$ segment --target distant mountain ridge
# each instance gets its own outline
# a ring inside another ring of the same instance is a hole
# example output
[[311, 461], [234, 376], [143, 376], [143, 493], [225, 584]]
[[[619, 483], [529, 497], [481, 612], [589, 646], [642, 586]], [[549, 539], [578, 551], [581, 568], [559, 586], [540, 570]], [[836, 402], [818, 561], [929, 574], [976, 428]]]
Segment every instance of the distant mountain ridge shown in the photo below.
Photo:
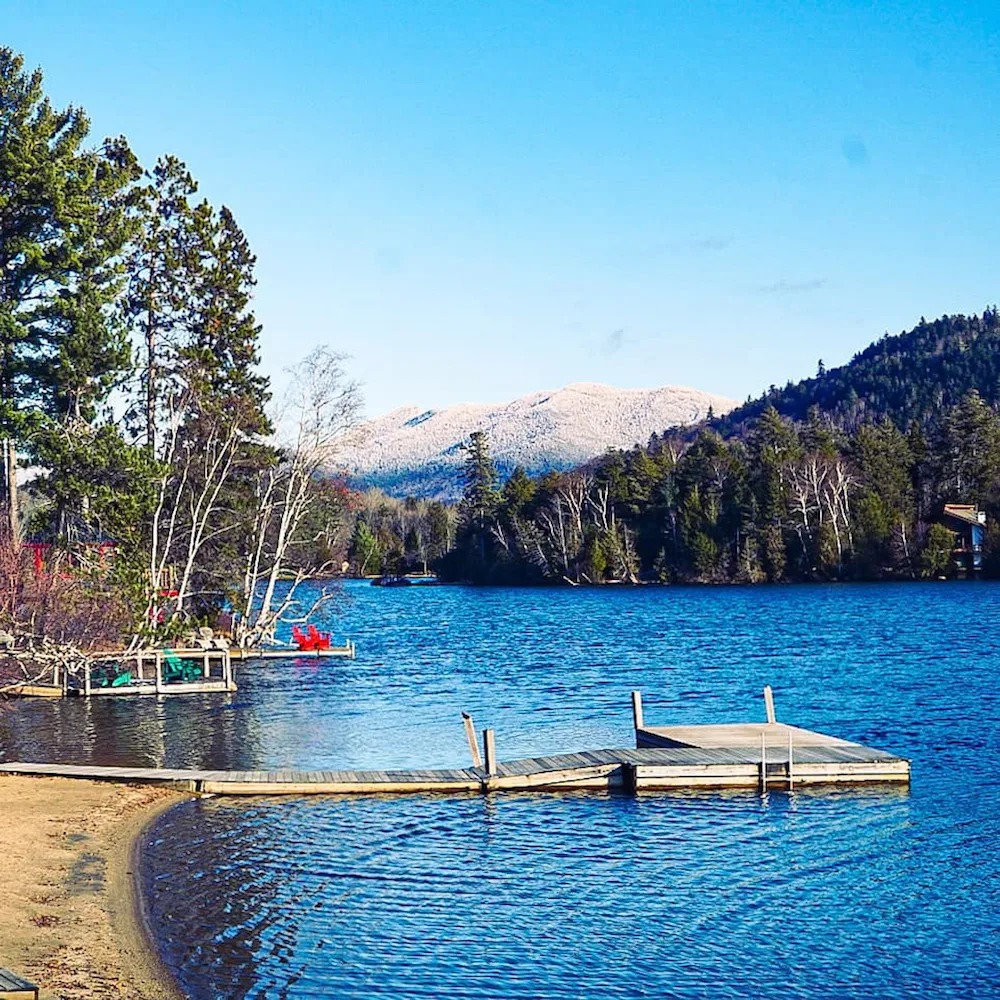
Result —
[[376, 486], [394, 495], [453, 499], [461, 493], [459, 475], [464, 456], [463, 445], [474, 430], [485, 430], [501, 475], [507, 475], [519, 464], [531, 473], [574, 468], [612, 448], [627, 448], [647, 442], [650, 436], [672, 427], [702, 422], [711, 408], [716, 415], [729, 411], [736, 403], [724, 397], [689, 388], [670, 386], [647, 390], [619, 389], [596, 383], [575, 383], [557, 391], [535, 393], [502, 405], [462, 404], [436, 410], [418, 406], [404, 406], [360, 426], [346, 441], [331, 472], [342, 473], [356, 486]]
[[965, 394], [975, 388], [989, 405], [1000, 405], [1000, 316], [995, 308], [987, 308], [981, 316], [946, 315], [931, 321], [923, 319], [911, 330], [881, 337], [843, 366], [819, 372], [816, 376], [772, 390], [722, 415], [718, 414], [711, 425], [725, 437], [745, 434], [770, 404], [784, 417], [803, 422], [813, 406], [835, 424], [850, 430], [867, 421], [876, 421], [887, 417], [903, 430], [912, 422], [933, 426], [942, 412], [959, 403]]

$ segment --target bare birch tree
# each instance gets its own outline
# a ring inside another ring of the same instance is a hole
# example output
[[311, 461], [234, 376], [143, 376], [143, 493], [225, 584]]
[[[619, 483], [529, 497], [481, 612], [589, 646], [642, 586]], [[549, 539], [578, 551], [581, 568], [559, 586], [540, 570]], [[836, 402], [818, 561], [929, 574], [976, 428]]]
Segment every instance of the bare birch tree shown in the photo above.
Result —
[[332, 466], [343, 435], [357, 423], [361, 405], [360, 386], [348, 377], [343, 364], [345, 356], [325, 347], [318, 347], [289, 372], [290, 384], [274, 421], [279, 430], [280, 462], [258, 475], [256, 509], [251, 530], [251, 543], [245, 567], [241, 615], [236, 637], [242, 646], [273, 638], [277, 626], [294, 604], [297, 585], [322, 567], [295, 566], [286, 591], [279, 597], [277, 584], [289, 570], [290, 554], [316, 495], [311, 488], [324, 469]]

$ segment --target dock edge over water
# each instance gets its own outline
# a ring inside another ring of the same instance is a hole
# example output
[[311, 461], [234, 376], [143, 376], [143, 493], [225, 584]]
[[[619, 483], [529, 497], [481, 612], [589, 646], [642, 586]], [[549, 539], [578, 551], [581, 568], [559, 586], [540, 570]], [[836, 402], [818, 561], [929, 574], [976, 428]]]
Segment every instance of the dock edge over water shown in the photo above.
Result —
[[857, 743], [777, 722], [771, 688], [764, 689], [768, 722], [654, 727], [644, 724], [641, 692], [631, 693], [636, 749], [601, 749], [497, 762], [494, 729], [483, 730], [483, 754], [479, 752], [471, 717], [462, 712], [473, 767], [450, 769], [264, 771], [146, 768], [16, 762], [0, 764], [0, 772], [170, 785], [195, 794], [238, 795], [368, 794], [428, 792], [490, 792], [502, 790], [613, 789], [634, 793], [647, 790], [792, 786], [799, 784], [909, 782], [910, 762], [902, 757]]
[[126, 782], [167, 784], [188, 792], [221, 795], [368, 794], [430, 792], [486, 793], [503, 790], [614, 789], [630, 792], [663, 789], [772, 786], [793, 784], [907, 782], [911, 773], [908, 761], [891, 754], [854, 744], [831, 751], [812, 745], [794, 746], [790, 757], [783, 747], [759, 749], [685, 746], [598, 750], [515, 760], [497, 764], [492, 773], [483, 768], [376, 771], [234, 771], [157, 769], [26, 763], [14, 762], [0, 765], [0, 772]]

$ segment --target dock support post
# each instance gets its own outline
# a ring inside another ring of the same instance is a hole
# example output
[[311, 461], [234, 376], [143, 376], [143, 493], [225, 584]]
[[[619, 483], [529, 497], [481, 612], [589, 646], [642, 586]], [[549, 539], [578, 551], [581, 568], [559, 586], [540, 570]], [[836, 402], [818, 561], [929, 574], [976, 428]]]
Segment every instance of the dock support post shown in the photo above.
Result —
[[631, 763], [622, 763], [621, 768], [622, 782], [621, 787], [625, 794], [632, 795], [638, 794], [638, 770], [636, 765]]
[[484, 765], [487, 776], [493, 776], [496, 772], [496, 763], [495, 734], [493, 729], [489, 728], [483, 731], [484, 757]]
[[472, 758], [473, 766], [478, 769], [482, 769], [482, 762], [476, 737], [472, 717], [468, 713], [462, 712], [464, 727], [467, 740]]
[[766, 793], [767, 786], [766, 755], [766, 738], [763, 730], [761, 733], [761, 753], [760, 776], [760, 789], [762, 794]]
[[770, 685], [766, 685], [763, 689], [768, 724], [776, 724], [776, 719], [775, 710], [774, 706], [773, 693]]
[[86, 660], [84, 667], [84, 690], [85, 696], [89, 698], [91, 695], [92, 682], [91, 677], [91, 666], [89, 660]]
[[634, 725], [635, 730], [637, 731], [643, 728], [644, 722], [643, 715], [642, 696], [640, 691], [632, 691], [631, 696]]
[[162, 670], [162, 654], [160, 650], [155, 650], [155, 690], [157, 694], [162, 693], [163, 689]]
[[791, 790], [793, 786], [793, 755], [792, 734], [792, 730], [788, 729], [788, 752], [787, 779], [788, 789]]
[[210, 655], [208, 650], [203, 651], [203, 678], [207, 680], [210, 676]]

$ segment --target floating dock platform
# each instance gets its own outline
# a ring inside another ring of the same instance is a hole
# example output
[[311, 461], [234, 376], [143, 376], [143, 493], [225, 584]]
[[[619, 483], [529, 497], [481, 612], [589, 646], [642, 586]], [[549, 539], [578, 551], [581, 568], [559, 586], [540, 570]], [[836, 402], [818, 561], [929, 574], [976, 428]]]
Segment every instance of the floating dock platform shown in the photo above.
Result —
[[642, 764], [636, 774], [637, 787], [654, 788], [716, 786], [738, 787], [827, 783], [908, 782], [910, 774], [909, 761], [888, 752], [832, 736], [781, 723], [776, 720], [772, 689], [768, 686], [763, 690], [767, 722], [761, 723], [667, 726], [647, 726], [644, 721], [641, 692], [632, 692], [633, 721], [637, 748], [666, 750], [686, 754], [684, 762]]
[[92, 657], [84, 665], [81, 676], [70, 677], [66, 694], [88, 697], [115, 697], [233, 692], [237, 689], [229, 650], [189, 648], [139, 650], [129, 653], [107, 653]]
[[61, 698], [66, 694], [65, 690], [62, 685], [39, 683], [18, 683], [14, 682], [3, 686], [0, 690], [0, 695], [11, 697], [56, 698]]
[[714, 786], [788, 786], [798, 784], [908, 781], [910, 769], [908, 761], [887, 752], [804, 729], [776, 723], [657, 727], [637, 729], [637, 747], [677, 753], [679, 759], [669, 762], [651, 762], [637, 765], [636, 782], [639, 788]]
[[348, 640], [344, 646], [333, 646], [323, 649], [301, 650], [295, 647], [255, 647], [244, 649], [237, 647], [229, 649], [229, 655], [233, 661], [306, 659], [317, 658], [356, 658], [356, 647], [353, 641]]
[[285, 660], [331, 658], [356, 658], [356, 645], [349, 639], [345, 645], [313, 650], [300, 650], [294, 647], [202, 648], [147, 649], [93, 654], [72, 673], [57, 665], [48, 669], [50, 680], [14, 681], [0, 685], [0, 696], [60, 698], [64, 696], [111, 697], [216, 693], [237, 691], [233, 664], [255, 660]]
[[[242, 771], [169, 769], [26, 763], [0, 763], [0, 772], [172, 785], [188, 792], [222, 795], [281, 795], [439, 792], [550, 791], [574, 789], [617, 790], [627, 793], [662, 790], [730, 788], [767, 789], [823, 784], [904, 783], [910, 780], [910, 762], [888, 752], [776, 722], [695, 726], [648, 727], [643, 724], [640, 696], [634, 693], [636, 748], [595, 750], [497, 762], [493, 729], [484, 730], [482, 756], [469, 717], [464, 717], [474, 765], [470, 768], [345, 771]], [[768, 713], [773, 715], [773, 703], [768, 696]]]

